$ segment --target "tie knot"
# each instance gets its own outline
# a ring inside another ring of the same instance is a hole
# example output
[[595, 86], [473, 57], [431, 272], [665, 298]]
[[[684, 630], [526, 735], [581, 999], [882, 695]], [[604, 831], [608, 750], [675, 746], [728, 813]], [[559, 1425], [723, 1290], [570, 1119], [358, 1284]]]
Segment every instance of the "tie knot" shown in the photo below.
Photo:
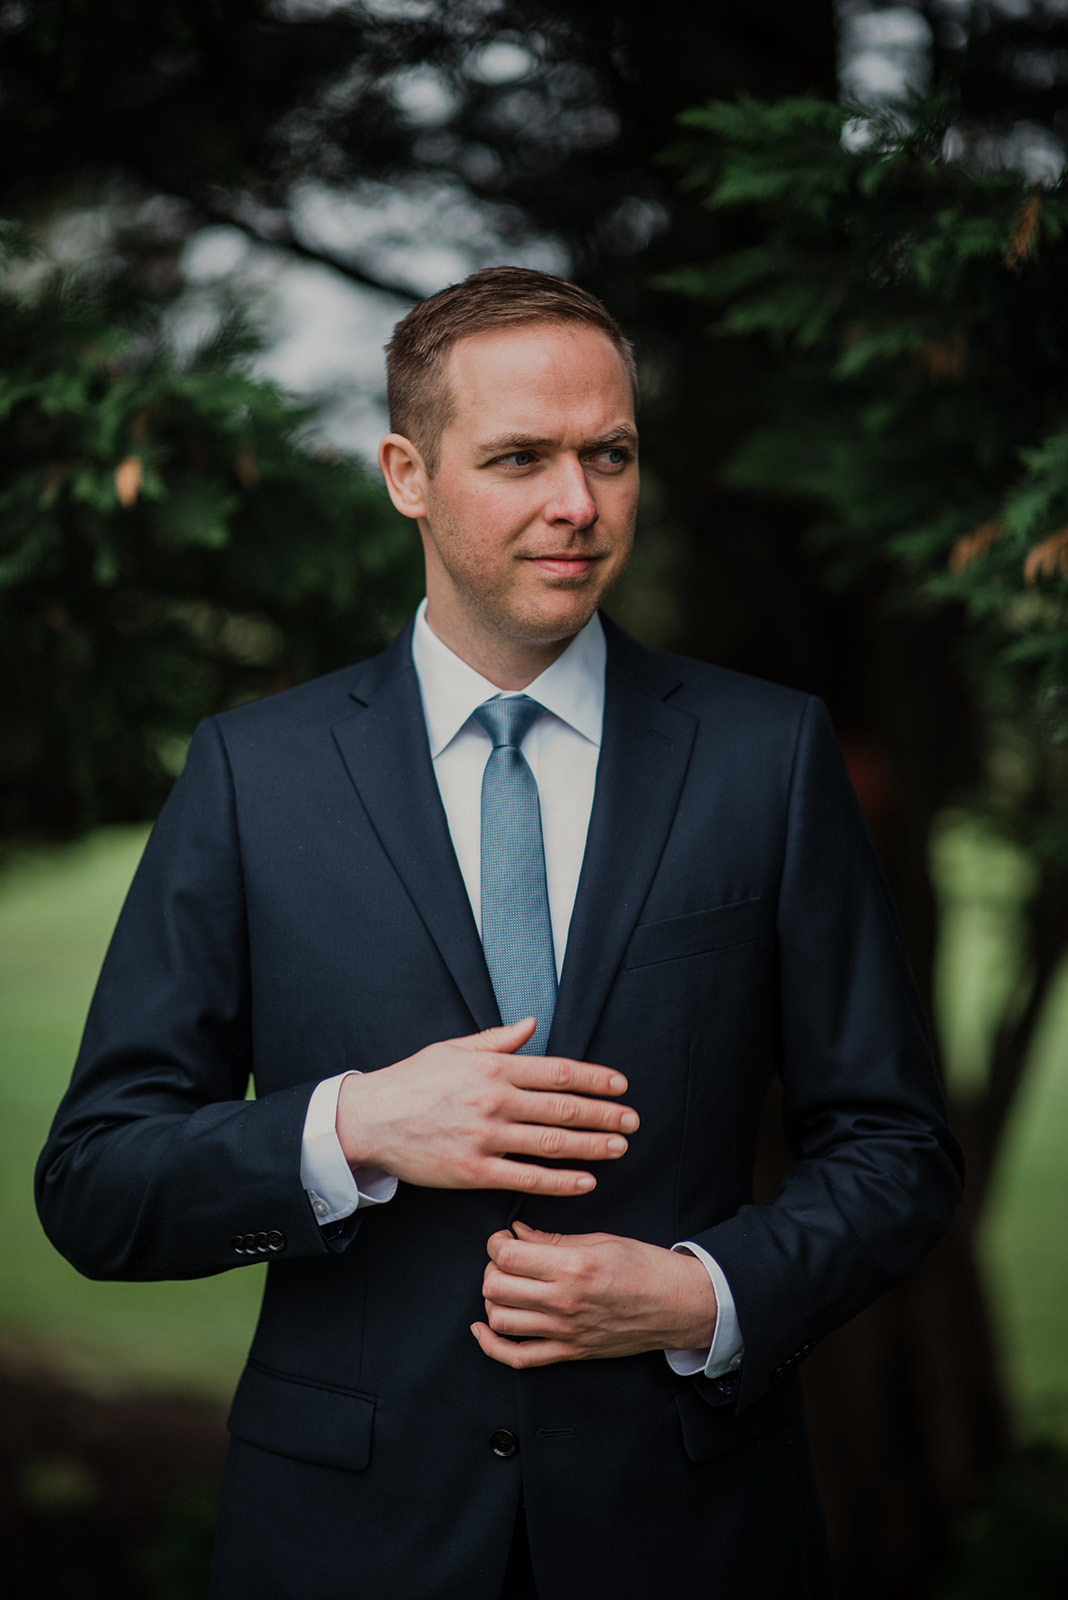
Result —
[[519, 747], [530, 728], [544, 708], [537, 702], [524, 695], [503, 698], [494, 698], [480, 705], [473, 713], [473, 718], [491, 738], [495, 749], [504, 746]]

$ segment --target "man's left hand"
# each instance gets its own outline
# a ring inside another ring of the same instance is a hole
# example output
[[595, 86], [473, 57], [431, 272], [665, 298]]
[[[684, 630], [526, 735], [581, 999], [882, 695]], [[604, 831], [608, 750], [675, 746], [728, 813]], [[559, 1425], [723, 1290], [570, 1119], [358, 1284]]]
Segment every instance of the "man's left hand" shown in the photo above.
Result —
[[624, 1356], [651, 1350], [705, 1348], [711, 1344], [717, 1316], [716, 1296], [705, 1267], [695, 1257], [632, 1239], [606, 1234], [565, 1235], [544, 1233], [516, 1220], [513, 1230], [495, 1232], [488, 1241], [489, 1260], [483, 1282], [487, 1321], [472, 1324], [472, 1332], [486, 1355], [517, 1370], [565, 1361]]

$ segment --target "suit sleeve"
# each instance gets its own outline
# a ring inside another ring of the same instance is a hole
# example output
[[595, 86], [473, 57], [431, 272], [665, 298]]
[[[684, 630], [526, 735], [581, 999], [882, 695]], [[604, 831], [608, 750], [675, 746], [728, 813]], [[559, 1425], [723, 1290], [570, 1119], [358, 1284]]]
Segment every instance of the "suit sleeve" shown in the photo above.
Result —
[[327, 1249], [299, 1179], [302, 1130], [312, 1082], [251, 1101], [244, 1099], [251, 1061], [249, 952], [239, 845], [231, 773], [219, 731], [211, 721], [198, 728], [186, 766], [149, 841], [104, 962], [72, 1080], [36, 1169], [39, 1216], [52, 1242], [83, 1274], [103, 1279], [193, 1278], [282, 1254], [316, 1255]]
[[[854, 1314], [917, 1265], [947, 1228], [959, 1199], [963, 1167], [958, 1148], [947, 1128], [922, 1010], [913, 984], [890, 896], [821, 702], [811, 701], [801, 721], [791, 778], [777, 927], [784, 1120], [795, 1162], [773, 1204], [744, 1207], [730, 1220], [694, 1236], [726, 1273], [736, 1303], [745, 1352], [736, 1391], [739, 1410], [754, 1402], [821, 1337]], [[718, 1404], [735, 1393], [722, 1387], [706, 1398]]]

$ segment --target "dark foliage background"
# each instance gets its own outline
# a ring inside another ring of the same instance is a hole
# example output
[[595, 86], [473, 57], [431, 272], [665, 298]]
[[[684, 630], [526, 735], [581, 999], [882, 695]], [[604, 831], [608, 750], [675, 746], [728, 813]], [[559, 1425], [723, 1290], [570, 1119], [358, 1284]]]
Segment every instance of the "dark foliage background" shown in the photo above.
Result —
[[[9, 219], [0, 301], [0, 658], [8, 691], [0, 704], [0, 824], [9, 840], [153, 814], [197, 715], [366, 654], [391, 632], [419, 593], [412, 541], [362, 467], [314, 445], [316, 419], [252, 376], [248, 314], [222, 299], [198, 348], [174, 338], [190, 305], [185, 248], [212, 227], [236, 230], [268, 260], [314, 262], [400, 311], [429, 286], [422, 263], [452, 228], [472, 266], [549, 249], [620, 315], [638, 344], [645, 386], [643, 544], [615, 608], [645, 638], [822, 693], [828, 701], [897, 897], [921, 989], [930, 1000], [939, 919], [927, 862], [931, 824], [951, 804], [969, 807], [1042, 860], [1041, 890], [1028, 905], [1019, 984], [992, 1045], [983, 1094], [956, 1112], [977, 1173], [959, 1230], [925, 1271], [818, 1351], [810, 1366], [810, 1407], [844, 1594], [909, 1594], [1012, 1436], [974, 1259], [975, 1229], [1050, 979], [1063, 950], [1064, 592], [1063, 190], [1040, 193], [1000, 161], [1068, 140], [1068, 15], [1060, 4], [917, 3], [939, 105], [843, 149], [835, 100], [839, 30], [878, 5], [818, 0], [676, 4], [668, 15], [636, 0], [343, 4], [299, 0], [15, 1], [0, 6], [0, 214]], [[92, 217], [95, 244], [71, 264], [32, 254], [72, 214]], [[771, 1108], [761, 1182], [780, 1170]], [[402, 201], [411, 224], [374, 226]]]

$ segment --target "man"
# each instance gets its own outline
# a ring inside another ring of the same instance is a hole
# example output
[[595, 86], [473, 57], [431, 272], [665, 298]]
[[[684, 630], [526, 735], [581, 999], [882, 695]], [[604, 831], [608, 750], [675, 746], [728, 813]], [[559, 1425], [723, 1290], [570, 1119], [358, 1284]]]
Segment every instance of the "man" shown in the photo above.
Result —
[[[630, 553], [638, 486], [633, 357], [599, 302], [556, 278], [500, 267], [430, 298], [399, 325], [390, 348], [391, 426], [380, 459], [394, 505], [420, 527], [428, 597], [414, 624], [377, 660], [205, 723], [150, 843], [108, 956], [73, 1082], [39, 1167], [39, 1209], [52, 1238], [84, 1272], [113, 1278], [190, 1277], [269, 1257], [263, 1317], [234, 1404], [213, 1594], [294, 1600], [634, 1596], [826, 1596], [830, 1585], [794, 1370], [811, 1344], [916, 1264], [950, 1220], [960, 1180], [891, 909], [821, 707], [807, 697], [639, 647], [596, 615]], [[797, 1161], [773, 1205], [754, 1206], [750, 1181], [761, 1104], [776, 1070]]]

